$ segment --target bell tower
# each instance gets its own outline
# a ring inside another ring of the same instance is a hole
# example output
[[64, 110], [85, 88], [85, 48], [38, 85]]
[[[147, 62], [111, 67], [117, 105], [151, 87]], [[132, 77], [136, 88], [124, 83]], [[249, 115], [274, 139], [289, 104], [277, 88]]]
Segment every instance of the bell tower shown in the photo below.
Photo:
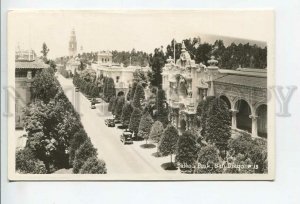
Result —
[[71, 57], [75, 57], [77, 53], [77, 42], [76, 38], [75, 29], [72, 29], [69, 43], [69, 56]]

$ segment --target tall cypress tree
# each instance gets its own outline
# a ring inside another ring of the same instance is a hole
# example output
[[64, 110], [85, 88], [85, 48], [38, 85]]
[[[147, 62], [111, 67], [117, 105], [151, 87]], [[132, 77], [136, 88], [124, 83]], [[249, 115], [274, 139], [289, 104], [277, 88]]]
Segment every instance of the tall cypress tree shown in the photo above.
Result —
[[130, 118], [129, 129], [135, 133], [133, 134], [137, 137], [138, 132], [139, 124], [142, 114], [141, 110], [137, 108], [134, 108], [134, 109], [132, 113]]
[[175, 127], [170, 124], [169, 124], [164, 131], [158, 147], [159, 151], [161, 152], [163, 156], [166, 156], [170, 155], [171, 157], [171, 164], [172, 162], [172, 155], [176, 152], [176, 148], [179, 137], [178, 131]]
[[229, 140], [231, 136], [230, 119], [230, 114], [228, 108], [228, 107], [224, 101], [217, 98], [215, 98], [212, 102], [211, 107], [208, 113], [208, 117], [206, 127], [206, 140], [211, 143], [215, 144], [218, 149], [222, 150], [227, 150], [228, 140]]
[[145, 139], [147, 145], [147, 142], [149, 138], [149, 134], [151, 129], [152, 123], [153, 125], [153, 120], [151, 116], [147, 110], [142, 116], [140, 121], [139, 126], [138, 136]]
[[169, 111], [167, 106], [166, 105], [166, 100], [165, 91], [163, 89], [159, 89], [157, 92], [156, 101], [156, 114], [157, 112], [156, 119], [159, 121], [164, 125], [165, 128], [168, 123], [168, 117]]
[[136, 108], [142, 109], [141, 104], [141, 100], [144, 99], [145, 99], [145, 95], [144, 88], [141, 83], [139, 83], [136, 88], [134, 95], [133, 102], [133, 106]]

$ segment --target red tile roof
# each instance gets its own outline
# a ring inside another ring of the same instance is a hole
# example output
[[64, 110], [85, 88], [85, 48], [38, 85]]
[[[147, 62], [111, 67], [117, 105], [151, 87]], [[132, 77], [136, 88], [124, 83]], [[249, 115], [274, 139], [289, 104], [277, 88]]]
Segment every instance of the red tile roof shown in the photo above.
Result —
[[44, 63], [44, 62], [40, 60], [36, 60], [34, 61], [16, 61], [15, 64], [16, 69], [39, 69], [48, 68], [49, 66], [49, 65]]
[[267, 78], [265, 77], [248, 76], [238, 75], [229, 75], [231, 74], [215, 79], [214, 82], [218, 82], [222, 83], [239, 85], [251, 87], [262, 88], [267, 88]]

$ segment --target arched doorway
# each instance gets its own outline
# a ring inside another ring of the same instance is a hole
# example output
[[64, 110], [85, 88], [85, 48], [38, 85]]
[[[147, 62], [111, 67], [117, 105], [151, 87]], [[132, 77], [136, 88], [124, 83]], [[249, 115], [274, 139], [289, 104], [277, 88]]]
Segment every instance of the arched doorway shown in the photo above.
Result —
[[117, 95], [118, 96], [124, 96], [126, 94], [122, 91], [119, 91]]
[[258, 117], [257, 118], [257, 122], [258, 136], [262, 137], [267, 138], [267, 105], [265, 104], [260, 105], [257, 109], [256, 112], [256, 113]]
[[228, 97], [225, 96], [225, 95], [221, 95], [223, 96], [220, 96], [220, 99], [224, 101], [226, 103], [229, 110], [231, 109], [231, 104], [228, 98]]
[[238, 100], [235, 105], [235, 109], [238, 111], [236, 115], [237, 123], [237, 128], [240, 129], [247, 131], [251, 133], [252, 125], [252, 121], [249, 117], [251, 114], [251, 109], [248, 103], [244, 100]]

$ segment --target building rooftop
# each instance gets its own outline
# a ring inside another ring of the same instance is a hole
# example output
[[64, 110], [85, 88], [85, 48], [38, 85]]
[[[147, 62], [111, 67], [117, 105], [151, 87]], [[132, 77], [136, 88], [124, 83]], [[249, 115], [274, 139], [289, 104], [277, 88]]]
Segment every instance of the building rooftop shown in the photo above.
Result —
[[264, 77], [267, 77], [267, 69], [262, 69], [246, 68], [238, 68], [237, 70], [221, 69], [219, 69], [219, 71], [222, 75], [223, 74], [240, 75], [249, 76]]
[[228, 74], [226, 74], [214, 80], [214, 82], [217, 82], [229, 84], [239, 85], [251, 87], [262, 88], [267, 88], [267, 78], [263, 77], [252, 76], [242, 75]]
[[49, 65], [44, 63], [42, 60], [38, 59], [34, 61], [16, 61], [15, 64], [16, 69], [39, 69], [48, 68], [49, 66]]

